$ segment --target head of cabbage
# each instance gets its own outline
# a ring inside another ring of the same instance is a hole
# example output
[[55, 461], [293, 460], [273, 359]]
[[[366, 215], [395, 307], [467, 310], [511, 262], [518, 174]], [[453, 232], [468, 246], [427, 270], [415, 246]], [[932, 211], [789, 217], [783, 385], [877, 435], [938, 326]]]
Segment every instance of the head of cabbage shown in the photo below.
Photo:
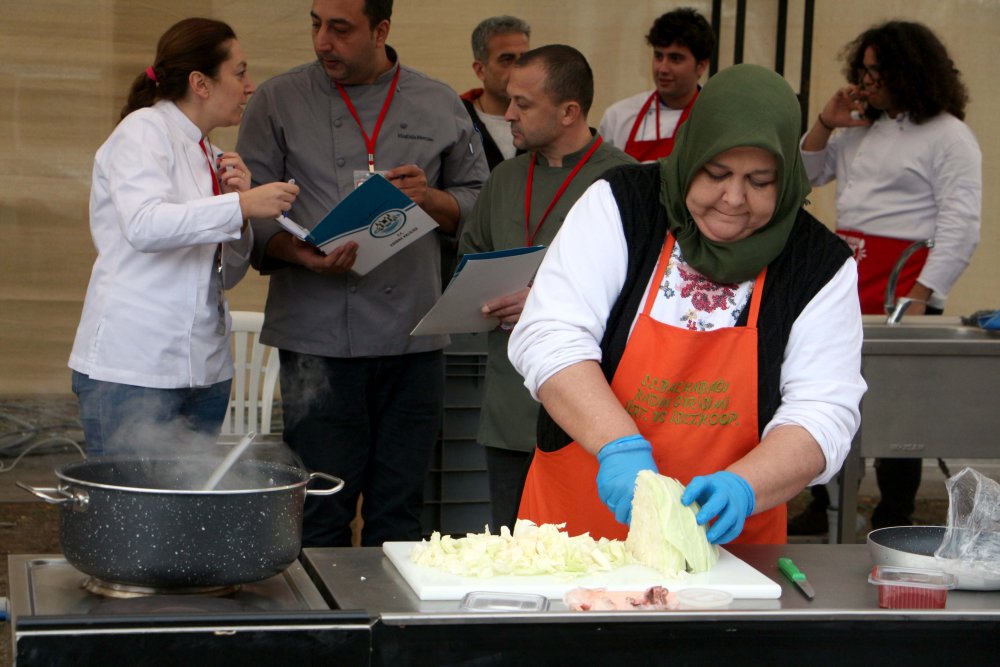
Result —
[[708, 571], [719, 559], [718, 547], [708, 542], [705, 527], [698, 525], [695, 518], [699, 508], [697, 502], [687, 507], [680, 502], [684, 487], [675, 479], [644, 470], [637, 475], [633, 500], [630, 528], [626, 540], [627, 549], [636, 561], [656, 569], [668, 576], [674, 576], [686, 572], [698, 573]]

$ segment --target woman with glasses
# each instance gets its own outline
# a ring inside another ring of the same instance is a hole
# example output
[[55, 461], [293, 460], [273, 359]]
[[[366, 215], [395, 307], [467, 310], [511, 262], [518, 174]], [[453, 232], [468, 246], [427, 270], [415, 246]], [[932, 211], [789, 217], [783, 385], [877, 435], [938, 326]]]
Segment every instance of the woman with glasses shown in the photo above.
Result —
[[[918, 23], [893, 21], [868, 29], [845, 48], [847, 82], [826, 103], [801, 143], [804, 166], [814, 187], [836, 179], [837, 231], [854, 250], [859, 272], [859, 290], [863, 314], [884, 314], [888, 276], [903, 252], [915, 241], [933, 240], [934, 247], [914, 253], [900, 274], [895, 296], [913, 298], [906, 315], [939, 314], [953, 285], [967, 266], [979, 240], [981, 209], [981, 154], [974, 135], [963, 121], [969, 94], [943, 43], [931, 30]], [[872, 517], [873, 528], [910, 524], [922, 465], [920, 459], [894, 459], [875, 462], [882, 498]], [[821, 491], [809, 510], [791, 521], [792, 534], [825, 533], [827, 496]]]

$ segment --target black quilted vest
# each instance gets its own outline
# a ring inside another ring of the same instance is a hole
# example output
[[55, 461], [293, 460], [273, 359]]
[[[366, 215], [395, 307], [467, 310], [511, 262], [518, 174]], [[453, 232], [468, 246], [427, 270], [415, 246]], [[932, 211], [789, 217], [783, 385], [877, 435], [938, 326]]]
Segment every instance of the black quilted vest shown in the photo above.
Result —
[[[780, 404], [780, 374], [784, 350], [793, 324], [806, 305], [835, 274], [852, 254], [847, 245], [806, 211], [801, 209], [784, 250], [768, 267], [758, 322], [758, 433], [768, 424]], [[658, 164], [617, 166], [602, 176], [610, 185], [619, 209], [628, 250], [627, 274], [623, 287], [610, 313], [605, 334], [600, 346], [602, 351], [601, 368], [610, 384], [628, 341], [631, 324], [642, 300], [666, 238], [668, 224], [665, 210], [659, 203], [660, 182]], [[572, 439], [553, 421], [543, 406], [540, 410], [537, 428], [538, 447], [544, 451], [554, 451], [570, 443]], [[736, 326], [746, 326], [749, 308], [745, 308]]]

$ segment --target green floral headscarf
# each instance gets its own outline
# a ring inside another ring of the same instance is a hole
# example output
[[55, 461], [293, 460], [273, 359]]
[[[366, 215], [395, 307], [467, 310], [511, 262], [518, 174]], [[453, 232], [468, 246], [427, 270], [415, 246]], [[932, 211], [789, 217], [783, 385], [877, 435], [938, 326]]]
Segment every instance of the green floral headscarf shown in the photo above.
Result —
[[[711, 77], [698, 96], [687, 121], [678, 131], [674, 150], [671, 155], [660, 160], [660, 200], [666, 210], [670, 229], [679, 243], [685, 260], [702, 274], [719, 283], [735, 283], [753, 278], [782, 251], [800, 209], [811, 189], [802, 164], [798, 144], [800, 132], [800, 106], [794, 93], [783, 77], [768, 69], [757, 65], [741, 64], [726, 69]], [[748, 146], [763, 148], [776, 156], [778, 167], [778, 196], [772, 220], [747, 238], [727, 243], [712, 241], [701, 234], [685, 205], [686, 194], [695, 175], [713, 157], [731, 148]]]

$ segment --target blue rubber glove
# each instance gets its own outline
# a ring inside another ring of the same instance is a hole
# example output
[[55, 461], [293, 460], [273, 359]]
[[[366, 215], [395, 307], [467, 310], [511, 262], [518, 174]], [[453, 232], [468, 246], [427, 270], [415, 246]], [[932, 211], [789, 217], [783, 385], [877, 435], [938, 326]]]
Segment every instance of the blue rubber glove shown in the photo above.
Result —
[[753, 490], [745, 479], [729, 471], [720, 471], [709, 475], [694, 477], [686, 488], [681, 499], [682, 504], [687, 505], [697, 501], [701, 508], [696, 517], [698, 525], [703, 525], [715, 518], [714, 522], [707, 532], [707, 540], [714, 544], [724, 544], [735, 538], [742, 532], [745, 519], [751, 515], [755, 507], [755, 496]]
[[630, 524], [632, 502], [636, 477], [639, 471], [648, 469], [658, 473], [657, 467], [652, 455], [652, 448], [649, 442], [638, 433], [620, 438], [606, 444], [599, 450], [597, 457], [600, 467], [597, 477], [598, 495], [614, 514], [617, 521], [626, 525]]

